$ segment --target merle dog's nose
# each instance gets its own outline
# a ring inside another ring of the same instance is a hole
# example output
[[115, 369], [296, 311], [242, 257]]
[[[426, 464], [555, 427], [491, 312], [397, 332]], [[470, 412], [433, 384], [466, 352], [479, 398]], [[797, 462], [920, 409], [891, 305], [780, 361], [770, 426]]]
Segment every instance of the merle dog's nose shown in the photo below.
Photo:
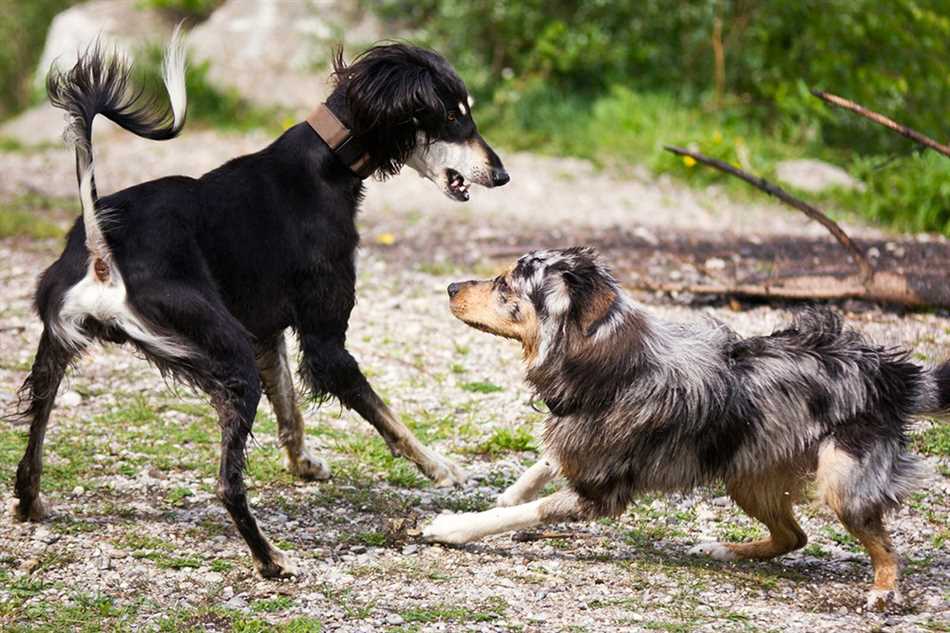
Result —
[[462, 287], [462, 284], [458, 283], [452, 283], [447, 287], [447, 291], [450, 298], [453, 298], [459, 291]]
[[493, 168], [491, 176], [492, 180], [492, 186], [495, 187], [502, 186], [510, 181], [510, 177], [507, 171], [503, 168]]

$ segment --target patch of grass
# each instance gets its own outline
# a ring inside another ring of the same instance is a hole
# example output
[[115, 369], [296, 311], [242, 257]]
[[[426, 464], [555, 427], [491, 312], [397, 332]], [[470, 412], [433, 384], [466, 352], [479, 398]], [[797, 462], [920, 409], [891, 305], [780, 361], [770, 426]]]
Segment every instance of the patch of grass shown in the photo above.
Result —
[[223, 559], [216, 559], [210, 563], [210, 570], [215, 572], [222, 573], [226, 573], [233, 569], [233, 562]]
[[484, 394], [493, 393], [504, 391], [504, 388], [489, 382], [481, 381], [475, 381], [471, 382], [462, 383], [461, 388], [465, 391]]
[[507, 602], [499, 597], [492, 597], [481, 604], [476, 606], [439, 604], [428, 607], [421, 607], [405, 610], [399, 613], [407, 623], [432, 623], [436, 622], [453, 623], [488, 622], [496, 620], [504, 614], [508, 606]]
[[474, 453], [496, 457], [506, 453], [516, 452], [537, 451], [537, 446], [530, 431], [522, 427], [516, 427], [515, 429], [501, 428], [494, 431], [491, 436], [472, 450]]
[[756, 526], [746, 526], [738, 524], [732, 524], [720, 530], [723, 539], [730, 542], [742, 543], [756, 540], [764, 538], [764, 533]]
[[28, 193], [0, 202], [0, 238], [21, 237], [40, 239], [59, 238], [65, 234], [65, 230], [53, 219], [53, 215], [65, 218], [67, 210], [71, 216], [79, 212], [77, 202], [73, 199], [54, 198], [34, 193]]
[[276, 596], [272, 598], [257, 600], [251, 604], [252, 611], [259, 612], [266, 612], [270, 613], [286, 610], [293, 606], [293, 600], [287, 596]]
[[849, 534], [845, 532], [840, 531], [833, 527], [829, 526], [824, 526], [821, 530], [822, 534], [840, 546], [850, 551], [857, 552], [862, 550], [861, 546], [856, 539]]
[[195, 495], [190, 488], [184, 487], [177, 487], [170, 491], [166, 496], [166, 502], [175, 506], [181, 506], [185, 505], [185, 498]]
[[950, 424], [938, 422], [935, 422], [932, 427], [913, 436], [913, 450], [919, 453], [939, 457], [950, 457]]
[[817, 544], [811, 543], [805, 547], [802, 551], [802, 553], [813, 557], [820, 558], [829, 558], [830, 554], [824, 550], [821, 546]]
[[99, 594], [89, 594], [79, 593], [66, 600], [33, 602], [22, 611], [24, 624], [15, 623], [10, 627], [3, 630], [14, 632], [24, 631], [54, 633], [69, 631], [80, 633], [97, 633], [104, 630], [131, 630], [131, 622], [136, 610], [133, 604], [118, 606], [112, 597]]

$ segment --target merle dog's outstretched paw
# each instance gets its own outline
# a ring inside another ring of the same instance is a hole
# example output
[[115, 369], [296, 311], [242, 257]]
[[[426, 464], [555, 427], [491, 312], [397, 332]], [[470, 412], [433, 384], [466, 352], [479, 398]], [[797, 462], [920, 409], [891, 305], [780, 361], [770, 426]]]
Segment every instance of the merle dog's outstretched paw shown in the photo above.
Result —
[[326, 461], [311, 454], [308, 450], [304, 449], [295, 461], [288, 460], [287, 466], [289, 471], [296, 476], [309, 481], [325, 481], [330, 479], [332, 475], [331, 470]]
[[275, 548], [272, 552], [271, 556], [272, 560], [268, 563], [264, 563], [255, 560], [255, 565], [258, 571], [263, 578], [272, 579], [299, 577], [301, 574], [300, 568], [294, 559], [287, 554]]
[[438, 516], [422, 531], [422, 539], [427, 542], [455, 545], [462, 545], [478, 538], [470, 530], [475, 513], [468, 513], [454, 514], [446, 513]]
[[47, 505], [42, 495], [38, 495], [32, 502], [26, 504], [20, 499], [14, 498], [10, 504], [10, 513], [14, 522], [38, 522], [42, 521], [48, 517], [49, 513]]

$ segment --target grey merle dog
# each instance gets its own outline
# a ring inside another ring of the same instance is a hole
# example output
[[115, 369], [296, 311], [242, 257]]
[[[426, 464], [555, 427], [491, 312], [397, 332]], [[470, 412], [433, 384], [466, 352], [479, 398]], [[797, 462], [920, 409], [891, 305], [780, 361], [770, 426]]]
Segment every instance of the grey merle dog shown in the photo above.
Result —
[[[898, 563], [882, 518], [911, 491], [920, 474], [915, 458], [907, 453], [907, 428], [913, 415], [950, 409], [950, 363], [928, 368], [909, 361], [907, 352], [876, 346], [843, 325], [834, 312], [806, 309], [786, 328], [767, 336], [742, 338], [719, 322], [670, 323], [657, 319], [633, 303], [591, 249], [529, 252], [505, 273], [492, 280], [454, 283], [448, 287], [452, 314], [473, 327], [521, 342], [529, 381], [550, 410], [544, 433], [545, 457], [499, 497], [498, 508], [486, 512], [439, 516], [423, 533], [431, 541], [460, 545], [489, 535], [544, 523], [620, 515], [634, 496], [645, 491], [684, 491], [715, 482], [724, 482], [730, 496], [745, 512], [768, 526], [770, 538], [747, 543], [704, 543], [693, 550], [721, 560], [768, 559], [805, 546], [807, 540], [792, 512], [808, 481], [816, 481], [819, 494], [870, 554], [875, 574], [868, 605], [879, 606], [898, 599]], [[546, 483], [560, 474], [570, 487], [532, 502]]]
[[63, 254], [41, 275], [34, 304], [44, 326], [32, 369], [21, 391], [21, 415], [30, 425], [29, 442], [16, 474], [14, 516], [20, 520], [42, 520], [46, 510], [39, 494], [43, 440], [56, 392], [69, 365], [95, 341], [131, 344], [160, 370], [207, 393], [219, 415], [222, 437], [218, 493], [265, 578], [295, 574], [294, 563], [264, 537], [250, 511], [243, 476], [246, 442], [263, 391], [273, 404], [290, 469], [300, 477], [327, 478], [327, 464], [307, 452], [283, 335], [292, 328], [300, 341], [302, 381], [316, 399], [334, 397], [369, 421], [382, 435], [393, 452], [407, 457], [438, 484], [458, 484], [464, 471], [420, 443], [373, 390], [345, 346], [348, 319], [355, 302], [356, 215], [367, 175], [390, 176], [409, 164], [457, 201], [468, 200], [470, 182], [493, 188], [510, 179], [497, 156], [478, 134], [464, 83], [444, 59], [432, 51], [400, 43], [375, 46], [348, 65], [337, 55], [333, 93], [308, 121], [292, 127], [265, 149], [233, 160], [199, 178], [169, 177], [140, 184], [99, 199], [95, 188], [91, 131], [98, 113], [139, 136], [160, 140], [175, 137], [185, 124], [186, 103], [183, 50], [177, 31], [165, 59], [164, 77], [171, 108], [156, 103], [131, 84], [131, 66], [121, 58], [104, 56], [97, 45], [89, 49], [69, 72], [51, 71], [48, 83], [49, 99], [71, 117], [66, 134], [75, 146], [82, 215], [70, 231]]

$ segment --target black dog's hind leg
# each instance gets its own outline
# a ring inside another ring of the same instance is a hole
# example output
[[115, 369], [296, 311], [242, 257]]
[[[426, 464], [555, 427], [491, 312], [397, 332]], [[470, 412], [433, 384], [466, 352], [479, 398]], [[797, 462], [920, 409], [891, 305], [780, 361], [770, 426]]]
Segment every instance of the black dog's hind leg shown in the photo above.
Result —
[[24, 454], [17, 469], [13, 510], [14, 519], [21, 521], [40, 521], [45, 517], [47, 510], [39, 494], [43, 460], [43, 446], [47, 426], [57, 391], [69, 364], [75, 354], [54, 338], [48, 329], [44, 329], [30, 374], [21, 389], [21, 405], [26, 405], [21, 416], [30, 422], [29, 440]]
[[192, 349], [192, 358], [174, 358], [158, 356], [153, 349], [141, 348], [160, 368], [173, 373], [206, 392], [218, 413], [222, 435], [221, 456], [217, 493], [251, 551], [255, 565], [261, 575], [267, 578], [297, 575], [297, 569], [289, 557], [275, 548], [261, 532], [249, 508], [244, 477], [246, 442], [251, 431], [261, 394], [261, 382], [249, 333], [214, 299], [214, 290], [154, 283], [142, 285], [149, 289], [133, 296], [138, 312], [152, 323], [160, 323], [177, 339], [186, 341], [186, 346]]
[[278, 435], [279, 441], [286, 451], [287, 465], [292, 473], [304, 479], [317, 480], [325, 480], [330, 478], [330, 470], [325, 461], [311, 454], [306, 448], [304, 436], [304, 421], [296, 402], [296, 396], [291, 372], [288, 360], [286, 343], [282, 333], [276, 337], [257, 346], [257, 363], [265, 393], [273, 408], [278, 425]]
[[402, 456], [415, 463], [422, 472], [439, 486], [461, 485], [465, 479], [465, 473], [461, 468], [421, 443], [374, 391], [360, 370], [357, 363], [344, 347], [342, 337], [329, 337], [303, 334], [300, 339], [304, 357], [302, 371], [316, 394], [330, 394], [339, 398], [343, 405], [354, 410], [371, 424], [383, 437], [393, 454]]

